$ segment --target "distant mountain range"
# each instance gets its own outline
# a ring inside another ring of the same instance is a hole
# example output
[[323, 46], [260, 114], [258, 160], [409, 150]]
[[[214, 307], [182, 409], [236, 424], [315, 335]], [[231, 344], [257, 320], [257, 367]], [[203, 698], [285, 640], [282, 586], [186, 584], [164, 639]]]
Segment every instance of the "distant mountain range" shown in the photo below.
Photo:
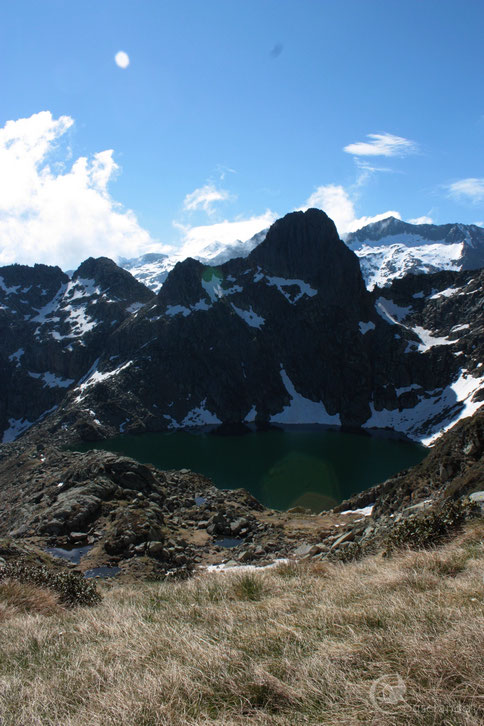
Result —
[[366, 226], [346, 237], [346, 244], [359, 256], [361, 269], [367, 285], [371, 289], [376, 285], [382, 287], [389, 284], [392, 279], [399, 278], [409, 273], [428, 273], [443, 270], [465, 270], [478, 269], [484, 266], [484, 229], [476, 225], [452, 224], [439, 225], [429, 224], [411, 224], [392, 217], [382, 220]]
[[[477, 269], [484, 266], [484, 229], [475, 225], [453, 224], [440, 225], [428, 224], [411, 224], [392, 217], [382, 220], [366, 226], [347, 236], [345, 243], [359, 256], [362, 273], [368, 288], [386, 286], [394, 279], [410, 273], [418, 274], [448, 270], [460, 270]], [[118, 264], [157, 293], [176, 263], [184, 259], [184, 255], [166, 255], [151, 253], [138, 258], [120, 260]], [[197, 251], [193, 258], [205, 264], [217, 266], [237, 257], [244, 258], [265, 239], [268, 230], [263, 230], [249, 240], [230, 243], [214, 242]]]
[[[393, 279], [387, 287], [368, 292], [352, 245], [379, 242], [361, 234], [361, 239], [343, 244], [332, 221], [319, 209], [291, 213], [276, 221], [247, 255], [211, 266], [190, 258], [174, 265], [157, 294], [107, 258], [87, 259], [70, 278], [57, 267], [12, 265], [0, 269], [0, 440], [10, 442], [34, 425], [45, 426], [45, 434], [97, 440], [126, 432], [159, 431], [208, 424], [231, 426], [314, 423], [355, 428], [388, 428], [428, 443], [445, 427], [478, 409], [484, 397], [483, 271], [457, 270]], [[457, 245], [479, 252], [478, 237], [454, 243], [450, 227], [442, 247]], [[396, 219], [380, 224], [380, 233], [393, 229]], [[221, 260], [222, 248], [211, 259]]]
[[[127, 270], [137, 279], [155, 292], [158, 292], [165, 281], [169, 273], [177, 263], [188, 258], [182, 252], [170, 255], [155, 253], [149, 253], [140, 257], [131, 259], [121, 258], [118, 265]], [[240, 257], [244, 258], [259, 244], [264, 240], [268, 230], [267, 229], [258, 233], [245, 242], [239, 240], [229, 243], [214, 241], [198, 249], [196, 253], [192, 253], [191, 257], [205, 264], [215, 266], [220, 265], [231, 259]]]

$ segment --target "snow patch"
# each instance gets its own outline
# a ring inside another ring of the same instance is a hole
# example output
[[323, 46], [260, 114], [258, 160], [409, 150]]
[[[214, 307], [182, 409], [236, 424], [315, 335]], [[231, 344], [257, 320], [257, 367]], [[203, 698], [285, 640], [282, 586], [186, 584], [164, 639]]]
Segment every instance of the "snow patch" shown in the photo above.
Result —
[[131, 314], [139, 311], [144, 305], [144, 303], [140, 302], [135, 302], [131, 304], [126, 308], [126, 312], [130, 313]]
[[[296, 303], [305, 295], [312, 297], [317, 294], [318, 291], [312, 288], [309, 284], [302, 280], [296, 279], [287, 279], [279, 277], [267, 277], [266, 278], [268, 286], [276, 286], [280, 293], [292, 304]], [[295, 286], [299, 287], [299, 292], [295, 295], [284, 289], [287, 287], [293, 287]]]
[[280, 373], [285, 387], [288, 393], [291, 398], [291, 402], [279, 413], [272, 416], [270, 420], [274, 423], [293, 424], [305, 423], [308, 424], [313, 423], [318, 424], [335, 425], [339, 426], [341, 424], [339, 414], [330, 415], [321, 401], [316, 402], [306, 398], [297, 392], [289, 377], [282, 367]]
[[359, 324], [359, 329], [361, 334], [363, 335], [370, 331], [375, 329], [375, 325], [372, 321], [366, 322], [360, 321]]
[[404, 320], [411, 311], [410, 307], [405, 308], [397, 305], [391, 300], [384, 297], [379, 297], [376, 301], [375, 305], [377, 313], [387, 322], [393, 325], [400, 324], [402, 320]]
[[200, 404], [200, 406], [193, 409], [186, 415], [181, 424], [182, 427], [187, 427], [220, 424], [222, 423], [220, 419], [206, 408], [206, 397]]
[[426, 330], [419, 326], [415, 326], [413, 329], [415, 333], [419, 336], [421, 342], [418, 346], [418, 350], [423, 353], [433, 347], [443, 345], [447, 345], [455, 343], [455, 340], [450, 340], [446, 337], [436, 337], [432, 335], [431, 331]]
[[24, 351], [25, 352], [23, 348], [19, 348], [19, 349], [10, 355], [8, 359], [12, 362], [16, 360], [16, 365], [19, 366], [20, 364], [20, 358], [24, 355]]
[[265, 319], [260, 316], [253, 311], [252, 306], [250, 306], [250, 310], [248, 311], [239, 308], [232, 303], [231, 305], [236, 314], [240, 317], [251, 327], [259, 329], [261, 328], [265, 321]]
[[450, 297], [455, 295], [459, 293], [460, 292], [460, 288], [448, 288], [444, 290], [436, 292], [429, 297], [429, 300], [433, 300], [441, 298]]
[[[185, 306], [179, 305], [168, 305], [165, 311], [165, 314], [171, 317], [180, 314], [182, 314], [184, 318], [191, 314], [191, 310]], [[151, 321], [158, 319], [159, 318], [150, 318]]]
[[455, 381], [445, 388], [423, 393], [419, 397], [419, 402], [412, 408], [376, 411], [372, 402], [370, 403], [371, 415], [363, 425], [364, 428], [390, 428], [426, 445], [431, 445], [438, 437], [461, 419], [471, 415], [483, 405], [483, 401], [473, 400], [474, 394], [484, 389], [484, 377], [476, 378], [472, 376], [466, 370], [461, 370], [459, 377]]
[[[81, 402], [85, 396], [85, 392], [88, 388], [108, 379], [118, 375], [127, 368], [134, 362], [130, 361], [111, 371], [107, 372], [101, 372], [94, 370], [85, 381], [76, 388], [79, 392], [78, 396], [75, 398], [75, 402]], [[94, 365], [97, 365], [98, 359]]]
[[17, 419], [11, 418], [8, 420], [9, 428], [5, 430], [3, 434], [2, 443], [8, 443], [13, 441], [24, 432], [30, 428], [34, 423], [25, 418]]
[[341, 512], [339, 513], [343, 515], [354, 514], [360, 514], [365, 517], [367, 516], [371, 516], [374, 507], [374, 503], [363, 508], [347, 510]]
[[204, 566], [204, 570], [208, 573], [212, 573], [219, 572], [226, 573], [235, 572], [237, 573], [251, 571], [261, 571], [274, 568], [281, 564], [286, 564], [290, 561], [286, 558], [279, 558], [267, 565], [260, 566], [256, 565], [238, 565], [230, 566], [225, 563]]
[[4, 279], [1, 275], [0, 278], [0, 289], [1, 289], [8, 295], [15, 293], [16, 293], [20, 285], [9, 287], [5, 284]]
[[256, 420], [257, 412], [255, 404], [254, 404], [244, 419], [244, 422], [248, 423], [252, 423]]
[[202, 287], [208, 295], [212, 303], [213, 303], [220, 299], [224, 296], [224, 291], [221, 286], [222, 278], [215, 273], [215, 271], [211, 271], [211, 275], [209, 279], [202, 278], [201, 283]]

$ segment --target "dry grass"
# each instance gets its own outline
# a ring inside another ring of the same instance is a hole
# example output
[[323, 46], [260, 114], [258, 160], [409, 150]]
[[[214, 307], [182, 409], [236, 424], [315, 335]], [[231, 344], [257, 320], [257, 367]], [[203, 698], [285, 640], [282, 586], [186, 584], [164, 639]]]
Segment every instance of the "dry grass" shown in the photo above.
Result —
[[291, 565], [260, 573], [203, 575], [188, 582], [106, 587], [102, 604], [92, 608], [80, 608], [47, 618], [34, 614], [18, 614], [3, 622], [0, 631], [0, 723], [4, 726], [236, 726], [250, 723], [259, 726], [335, 725], [416, 726], [478, 726], [484, 722], [484, 550], [482, 544], [484, 521], [472, 523], [457, 540], [431, 552], [404, 552], [390, 559], [374, 557], [358, 562], [315, 567]]
[[36, 613], [46, 615], [60, 614], [62, 610], [59, 604], [58, 596], [50, 590], [33, 585], [22, 583], [12, 579], [8, 579], [0, 582], [0, 622], [21, 613]]

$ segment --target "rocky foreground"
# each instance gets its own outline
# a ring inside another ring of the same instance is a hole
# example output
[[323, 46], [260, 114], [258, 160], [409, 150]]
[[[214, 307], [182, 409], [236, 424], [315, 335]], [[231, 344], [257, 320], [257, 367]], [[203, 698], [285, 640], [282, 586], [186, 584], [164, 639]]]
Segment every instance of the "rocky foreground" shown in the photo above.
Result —
[[100, 451], [78, 453], [36, 443], [3, 447], [4, 457], [0, 462], [0, 537], [4, 537], [0, 556], [59, 563], [59, 558], [48, 555], [46, 551], [72, 559], [65, 565], [88, 576], [116, 576], [121, 579], [183, 577], [206, 565], [267, 565], [283, 558], [314, 560], [349, 560], [380, 551], [388, 552], [395, 542], [413, 544], [421, 538], [436, 541], [450, 528], [477, 514], [484, 497], [484, 411], [480, 411], [445, 434], [422, 463], [344, 502], [331, 511], [314, 514], [299, 507], [286, 513], [267, 509], [245, 490], [219, 490], [205, 477], [187, 470], [163, 471], [116, 454]]

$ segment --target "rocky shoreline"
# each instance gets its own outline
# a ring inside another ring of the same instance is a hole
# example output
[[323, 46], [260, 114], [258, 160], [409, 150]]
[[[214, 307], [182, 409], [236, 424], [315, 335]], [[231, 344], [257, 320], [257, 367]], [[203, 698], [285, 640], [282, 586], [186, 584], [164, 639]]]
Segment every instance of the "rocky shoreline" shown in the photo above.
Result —
[[[81, 453], [32, 442], [34, 432], [23, 440], [3, 447], [0, 474], [2, 505], [0, 516], [1, 557], [37, 560], [55, 567], [63, 566], [82, 574], [116, 575], [118, 579], [185, 577], [198, 569], [218, 564], [227, 567], [245, 565], [264, 566], [285, 558], [308, 560], [339, 559], [343, 561], [378, 551], [386, 552], [402, 522], [417, 538], [419, 522], [441, 516], [454, 516], [448, 508], [460, 507], [457, 517], [479, 514], [479, 493], [484, 489], [484, 410], [460, 422], [441, 438], [422, 463], [338, 505], [333, 510], [316, 514], [298, 507], [284, 513], [266, 508], [245, 490], [220, 490], [207, 478], [188, 470], [163, 471], [116, 454], [98, 450]], [[64, 560], [46, 553], [51, 550], [63, 551]], [[468, 496], [478, 503], [469, 504]]]

